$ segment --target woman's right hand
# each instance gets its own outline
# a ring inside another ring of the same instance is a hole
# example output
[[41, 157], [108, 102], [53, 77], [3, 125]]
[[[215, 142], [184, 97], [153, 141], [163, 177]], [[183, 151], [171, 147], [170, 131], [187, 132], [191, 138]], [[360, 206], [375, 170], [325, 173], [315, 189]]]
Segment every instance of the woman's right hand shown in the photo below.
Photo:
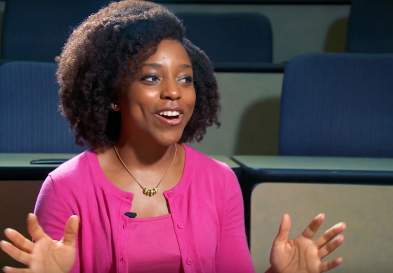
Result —
[[29, 213], [27, 221], [28, 231], [32, 238], [31, 241], [15, 230], [7, 228], [4, 233], [11, 243], [5, 241], [1, 241], [0, 247], [7, 254], [17, 261], [27, 266], [27, 268], [4, 267], [3, 271], [7, 273], [69, 273], [75, 261], [76, 249], [76, 240], [79, 224], [79, 217], [74, 215], [69, 218], [65, 226], [63, 238], [59, 241], [54, 240], [45, 233], [39, 224], [36, 215]]

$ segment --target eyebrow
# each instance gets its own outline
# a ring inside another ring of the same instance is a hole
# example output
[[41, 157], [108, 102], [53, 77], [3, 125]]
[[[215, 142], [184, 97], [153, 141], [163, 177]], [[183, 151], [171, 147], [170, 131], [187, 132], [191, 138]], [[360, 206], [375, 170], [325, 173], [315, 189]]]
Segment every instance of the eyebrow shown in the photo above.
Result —
[[[146, 63], [142, 65], [145, 66], [156, 68], [161, 68], [162, 66], [161, 64], [157, 63]], [[182, 68], [192, 68], [192, 65], [188, 64], [180, 64], [182, 65], [178, 65]]]

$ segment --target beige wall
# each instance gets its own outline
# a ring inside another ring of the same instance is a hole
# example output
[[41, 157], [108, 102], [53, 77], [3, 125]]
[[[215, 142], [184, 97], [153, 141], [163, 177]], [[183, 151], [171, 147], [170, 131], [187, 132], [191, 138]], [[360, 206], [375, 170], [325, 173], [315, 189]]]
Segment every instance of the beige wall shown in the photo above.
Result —
[[221, 127], [217, 128], [213, 127], [208, 129], [206, 136], [201, 143], [194, 144], [192, 145], [206, 153], [227, 155], [240, 154], [277, 154], [278, 138], [279, 104], [283, 74], [279, 73], [216, 73], [218, 81], [222, 107], [220, 117]]

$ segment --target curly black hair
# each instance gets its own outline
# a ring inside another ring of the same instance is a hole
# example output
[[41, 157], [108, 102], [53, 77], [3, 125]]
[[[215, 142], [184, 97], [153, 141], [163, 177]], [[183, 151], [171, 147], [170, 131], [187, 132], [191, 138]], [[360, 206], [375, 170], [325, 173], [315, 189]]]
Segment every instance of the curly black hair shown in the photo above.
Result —
[[173, 39], [181, 42], [188, 54], [192, 63], [196, 96], [196, 103], [193, 114], [182, 135], [181, 142], [200, 141], [205, 133], [208, 126], [219, 125], [217, 116], [219, 108], [219, 98], [216, 81], [212, 65], [205, 53], [191, 42], [185, 38], [185, 29], [180, 20], [163, 6], [151, 2], [134, 0], [126, 0], [112, 3], [90, 16], [73, 31], [65, 45], [61, 54], [57, 59], [58, 65], [57, 77], [60, 88], [60, 111], [68, 120], [75, 137], [76, 143], [80, 145], [88, 145], [93, 148], [99, 148], [108, 147], [115, 144], [119, 136], [121, 120], [119, 112], [112, 111], [111, 103], [119, 101], [121, 86], [125, 78], [131, 78], [147, 58], [154, 54], [160, 41], [164, 39]]

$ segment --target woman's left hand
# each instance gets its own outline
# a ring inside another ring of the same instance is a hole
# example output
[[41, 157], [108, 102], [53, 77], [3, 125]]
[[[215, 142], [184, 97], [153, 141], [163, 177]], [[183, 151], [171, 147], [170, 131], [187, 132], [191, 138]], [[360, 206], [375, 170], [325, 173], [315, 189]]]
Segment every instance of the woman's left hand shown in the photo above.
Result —
[[346, 229], [345, 223], [339, 223], [333, 226], [324, 233], [321, 237], [316, 240], [312, 239], [325, 220], [325, 214], [320, 214], [314, 218], [303, 232], [296, 239], [292, 240], [288, 238], [291, 226], [291, 220], [289, 214], [284, 214], [278, 234], [273, 243], [270, 258], [271, 267], [270, 272], [279, 273], [318, 273], [328, 271], [340, 265], [343, 261], [342, 257], [338, 257], [332, 260], [328, 261], [322, 259], [331, 253], [344, 242], [344, 237], [341, 233]]

